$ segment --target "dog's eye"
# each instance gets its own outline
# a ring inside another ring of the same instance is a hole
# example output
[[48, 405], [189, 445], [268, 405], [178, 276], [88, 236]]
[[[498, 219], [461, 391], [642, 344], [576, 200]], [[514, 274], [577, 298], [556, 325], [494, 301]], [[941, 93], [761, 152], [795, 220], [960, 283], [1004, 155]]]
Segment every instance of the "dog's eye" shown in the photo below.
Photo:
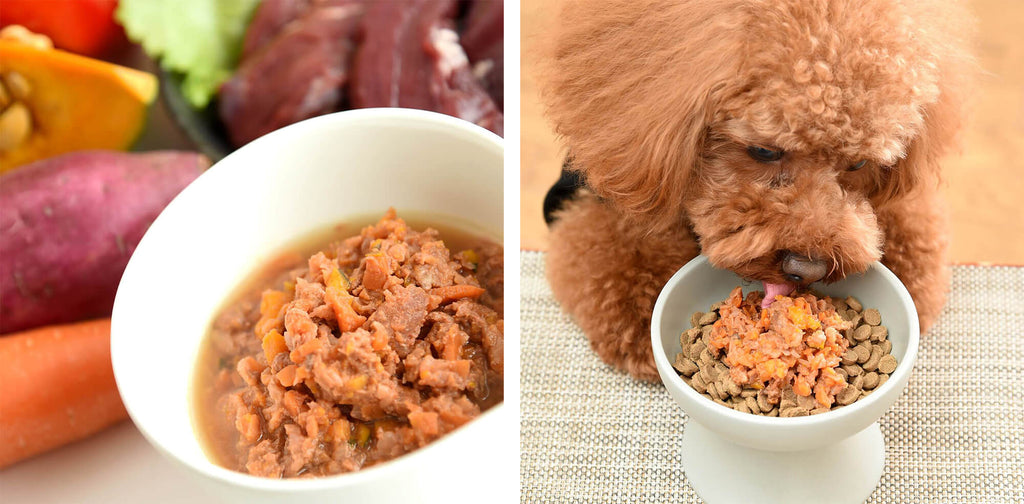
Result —
[[777, 161], [783, 156], [784, 152], [781, 150], [773, 150], [757, 146], [749, 146], [747, 149], [749, 155], [757, 161], [765, 163]]
[[867, 162], [867, 160], [862, 160], [851, 166], [846, 170], [849, 171], [856, 171], [864, 167]]

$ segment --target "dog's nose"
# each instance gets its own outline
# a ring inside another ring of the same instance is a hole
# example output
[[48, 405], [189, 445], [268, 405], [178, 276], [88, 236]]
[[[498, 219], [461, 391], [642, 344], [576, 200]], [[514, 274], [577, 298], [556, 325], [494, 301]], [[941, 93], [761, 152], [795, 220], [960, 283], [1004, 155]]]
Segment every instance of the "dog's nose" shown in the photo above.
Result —
[[811, 258], [791, 252], [787, 251], [783, 257], [781, 269], [786, 279], [795, 283], [799, 283], [808, 284], [819, 280], [826, 276], [827, 272], [827, 267], [825, 262], [821, 260]]

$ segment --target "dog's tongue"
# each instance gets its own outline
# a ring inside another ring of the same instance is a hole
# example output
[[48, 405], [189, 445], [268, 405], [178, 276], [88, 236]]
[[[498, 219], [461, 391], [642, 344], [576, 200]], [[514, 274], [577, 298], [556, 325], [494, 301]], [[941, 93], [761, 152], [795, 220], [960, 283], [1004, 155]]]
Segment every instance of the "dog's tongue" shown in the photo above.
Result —
[[775, 283], [763, 282], [765, 292], [765, 296], [761, 305], [763, 309], [768, 308], [775, 299], [777, 295], [785, 296], [792, 292], [795, 288], [792, 284], [784, 283]]

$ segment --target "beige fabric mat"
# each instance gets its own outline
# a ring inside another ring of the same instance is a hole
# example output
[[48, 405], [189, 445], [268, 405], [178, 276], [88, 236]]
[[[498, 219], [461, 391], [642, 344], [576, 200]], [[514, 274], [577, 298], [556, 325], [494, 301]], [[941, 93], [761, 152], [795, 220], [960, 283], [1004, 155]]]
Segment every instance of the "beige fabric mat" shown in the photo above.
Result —
[[[887, 445], [886, 467], [881, 482], [868, 503], [1024, 503], [1024, 267], [954, 266], [951, 296], [941, 318], [922, 343], [918, 361], [906, 392], [879, 422]], [[584, 335], [554, 301], [544, 276], [544, 253], [522, 251], [521, 446], [521, 501], [528, 503], [689, 503], [702, 502], [684, 478], [679, 449], [685, 417], [662, 386], [639, 382], [603, 364], [591, 350]]]

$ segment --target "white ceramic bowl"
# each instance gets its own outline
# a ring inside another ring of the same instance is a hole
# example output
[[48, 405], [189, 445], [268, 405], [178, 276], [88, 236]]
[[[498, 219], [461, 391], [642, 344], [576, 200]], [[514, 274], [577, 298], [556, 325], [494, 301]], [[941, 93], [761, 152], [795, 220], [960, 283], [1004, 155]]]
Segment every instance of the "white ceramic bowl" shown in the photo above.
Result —
[[679, 335], [690, 327], [689, 318], [695, 311], [707, 311], [711, 304], [725, 299], [737, 285], [744, 285], [744, 294], [761, 286], [744, 282], [732, 272], [713, 268], [705, 256], [699, 256], [682, 267], [668, 282], [660, 294], [654, 309], [652, 321], [652, 341], [657, 369], [669, 393], [691, 419], [726, 439], [743, 446], [768, 451], [799, 451], [813, 449], [836, 443], [862, 431], [879, 418], [896, 400], [905, 388], [917, 357], [919, 338], [919, 325], [915, 307], [908, 292], [896, 276], [877, 261], [863, 275], [855, 275], [830, 285], [814, 285], [817, 291], [836, 297], [854, 296], [867, 308], [877, 308], [881, 314], [883, 325], [887, 326], [898, 366], [888, 380], [868, 396], [850, 405], [825, 413], [811, 416], [787, 418], [774, 418], [738, 412], [714, 402], [700, 394], [682, 380], [670, 363], [681, 349]]
[[435, 443], [397, 459], [358, 472], [324, 478], [280, 480], [250, 476], [219, 467], [208, 460], [193, 431], [190, 390], [198, 348], [215, 313], [241, 281], [287, 243], [355, 215], [382, 214], [391, 205], [399, 211], [422, 211], [460, 217], [499, 238], [503, 230], [503, 139], [463, 120], [428, 112], [399, 109], [366, 109], [321, 116], [278, 130], [247, 145], [217, 163], [175, 198], [147, 231], [125, 270], [113, 309], [111, 348], [113, 367], [121, 397], [133, 421], [152, 444], [173, 459], [207, 477], [202, 491], [233, 500], [279, 501], [283, 496], [317, 500], [344, 498], [348, 502], [449, 502], [448, 487], [479, 493], [507, 475], [495, 474], [487, 462], [497, 457], [515, 457], [496, 442], [518, 431], [511, 411], [502, 404]]

